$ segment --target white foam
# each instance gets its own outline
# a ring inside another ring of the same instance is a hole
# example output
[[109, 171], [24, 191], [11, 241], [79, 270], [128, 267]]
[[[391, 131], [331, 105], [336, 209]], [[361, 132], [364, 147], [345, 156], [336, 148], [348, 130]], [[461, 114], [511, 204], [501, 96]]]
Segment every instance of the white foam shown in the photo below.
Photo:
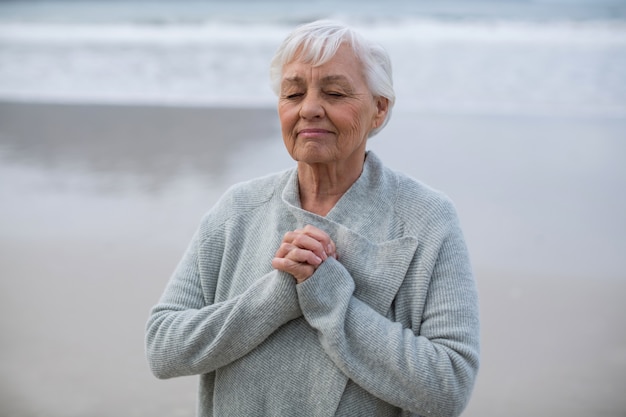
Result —
[[[227, 105], [274, 105], [275, 98], [269, 87], [268, 68], [273, 53], [289, 30], [288, 25], [260, 23], [241, 24], [212, 21], [192, 24], [100, 24], [0, 23], [0, 98], [31, 100], [89, 101]], [[387, 48], [392, 58], [399, 107], [422, 110], [466, 112], [533, 112], [567, 114], [626, 114], [626, 25], [622, 23], [599, 22], [440, 21], [424, 19], [404, 19], [368, 24], [354, 22], [369, 38], [376, 39]]]
[[279, 42], [290, 29], [267, 25], [245, 25], [223, 24], [214, 22], [205, 24], [186, 24], [164, 25], [136, 24], [127, 23], [105, 24], [68, 24], [38, 23], [8, 23], [0, 24], [0, 42], [62, 43], [73, 44], [79, 43], [112, 44], [122, 44], [131, 43], [175, 45], [199, 43], [248, 42]]

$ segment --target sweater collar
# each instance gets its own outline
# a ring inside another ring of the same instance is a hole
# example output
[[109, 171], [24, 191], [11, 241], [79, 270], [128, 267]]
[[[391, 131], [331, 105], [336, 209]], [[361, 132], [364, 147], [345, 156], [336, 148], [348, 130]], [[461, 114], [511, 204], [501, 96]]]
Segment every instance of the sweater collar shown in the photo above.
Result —
[[368, 150], [361, 175], [340, 199], [330, 212], [324, 217], [309, 212], [302, 209], [300, 203], [297, 168], [293, 170], [282, 194], [283, 201], [287, 204], [290, 210], [299, 218], [310, 223], [331, 222], [346, 225], [355, 232], [366, 235], [368, 230], [376, 230], [376, 225], [388, 212], [392, 207], [396, 191], [395, 177], [391, 171], [385, 168], [380, 160], [372, 151]]

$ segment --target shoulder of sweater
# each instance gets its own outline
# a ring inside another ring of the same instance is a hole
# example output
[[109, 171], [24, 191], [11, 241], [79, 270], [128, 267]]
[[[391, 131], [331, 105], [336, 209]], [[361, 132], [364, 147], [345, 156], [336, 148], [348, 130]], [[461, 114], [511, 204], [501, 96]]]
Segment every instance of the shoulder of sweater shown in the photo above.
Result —
[[397, 181], [397, 193], [393, 206], [396, 213], [408, 225], [412, 225], [422, 228], [427, 222], [431, 225], [439, 224], [441, 226], [455, 222], [457, 218], [457, 214], [455, 206], [452, 200], [444, 193], [418, 180], [400, 172], [392, 171]]
[[226, 222], [231, 218], [245, 214], [261, 207], [273, 197], [278, 190], [282, 189], [288, 180], [293, 168], [235, 184], [228, 188], [213, 207], [204, 215], [201, 224], [201, 229], [212, 228]]

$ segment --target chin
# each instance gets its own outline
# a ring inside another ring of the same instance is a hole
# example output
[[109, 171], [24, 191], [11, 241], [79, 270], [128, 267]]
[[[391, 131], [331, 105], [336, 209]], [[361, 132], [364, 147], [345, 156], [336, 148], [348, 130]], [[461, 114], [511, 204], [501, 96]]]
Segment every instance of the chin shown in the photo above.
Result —
[[327, 163], [331, 163], [336, 161], [335, 155], [327, 149], [321, 149], [318, 147], [314, 147], [312, 146], [308, 148], [315, 148], [313, 149], [304, 149], [296, 150], [291, 153], [293, 159], [300, 162], [311, 164]]

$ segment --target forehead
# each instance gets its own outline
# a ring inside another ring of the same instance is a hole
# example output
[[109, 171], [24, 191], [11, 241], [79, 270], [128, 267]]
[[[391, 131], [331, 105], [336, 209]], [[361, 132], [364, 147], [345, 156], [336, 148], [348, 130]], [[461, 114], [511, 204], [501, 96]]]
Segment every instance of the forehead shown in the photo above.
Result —
[[318, 78], [330, 81], [338, 81], [342, 79], [352, 82], [364, 82], [362, 65], [351, 47], [345, 44], [340, 46], [334, 56], [322, 65], [315, 65], [304, 60], [301, 54], [297, 54], [295, 59], [283, 66], [283, 81], [300, 79], [304, 81], [310, 77]]

